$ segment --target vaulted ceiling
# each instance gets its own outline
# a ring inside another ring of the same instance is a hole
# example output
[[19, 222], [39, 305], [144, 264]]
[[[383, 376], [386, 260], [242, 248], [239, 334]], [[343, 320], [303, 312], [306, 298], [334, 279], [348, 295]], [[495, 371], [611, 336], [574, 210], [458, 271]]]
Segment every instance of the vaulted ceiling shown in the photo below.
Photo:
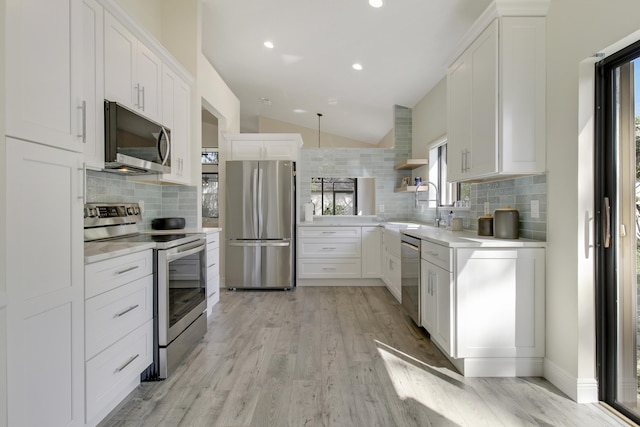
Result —
[[[372, 144], [378, 143], [393, 127], [393, 105], [412, 107], [445, 75], [446, 67], [460, 39], [489, 4], [491, 0], [386, 0], [381, 8], [372, 8], [366, 0], [330, 0], [316, 1], [294, 0], [203, 0], [203, 52], [241, 102], [241, 131], [255, 133], [258, 129], [258, 115], [314, 129], [318, 127], [318, 113], [323, 114], [321, 131]], [[361, 64], [362, 70], [351, 68], [356, 63]], [[266, 41], [273, 43], [273, 48], [264, 47]]]

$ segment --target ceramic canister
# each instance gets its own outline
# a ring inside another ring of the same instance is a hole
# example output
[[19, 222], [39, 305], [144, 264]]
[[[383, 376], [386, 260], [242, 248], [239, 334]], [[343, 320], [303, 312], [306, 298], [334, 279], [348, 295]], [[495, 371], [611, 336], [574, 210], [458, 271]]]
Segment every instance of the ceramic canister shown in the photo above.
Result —
[[493, 217], [490, 215], [486, 215], [478, 218], [478, 235], [483, 236], [493, 236]]
[[519, 213], [517, 209], [505, 206], [495, 210], [494, 214], [495, 218], [494, 233], [494, 237], [505, 239], [519, 239]]

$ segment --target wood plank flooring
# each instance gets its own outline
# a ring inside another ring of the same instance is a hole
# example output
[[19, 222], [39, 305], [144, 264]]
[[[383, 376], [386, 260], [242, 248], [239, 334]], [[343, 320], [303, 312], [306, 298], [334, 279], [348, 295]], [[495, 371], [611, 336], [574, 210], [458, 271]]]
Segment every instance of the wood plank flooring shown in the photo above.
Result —
[[289, 292], [222, 292], [220, 303], [215, 307], [204, 339], [170, 378], [164, 381], [143, 383], [111, 417], [103, 422], [103, 426], [364, 426], [621, 426], [626, 425], [596, 404], [575, 404], [543, 378], [463, 378], [420, 329], [413, 324], [390, 293], [384, 287], [301, 287]]

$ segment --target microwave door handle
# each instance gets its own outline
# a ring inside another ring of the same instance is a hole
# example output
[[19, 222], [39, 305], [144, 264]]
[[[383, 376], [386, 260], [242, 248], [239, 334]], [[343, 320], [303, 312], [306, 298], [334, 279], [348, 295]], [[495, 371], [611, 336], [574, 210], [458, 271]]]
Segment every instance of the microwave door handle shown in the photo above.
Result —
[[[166, 163], [170, 157], [171, 147], [171, 142], [168, 133], [164, 127], [161, 127], [161, 131], [158, 136], [157, 147], [158, 152], [160, 160], [162, 161], [162, 165], [166, 165]], [[162, 154], [162, 150], [161, 148], [162, 144], [163, 134], [166, 139], [167, 143], [167, 148], [165, 157]]]

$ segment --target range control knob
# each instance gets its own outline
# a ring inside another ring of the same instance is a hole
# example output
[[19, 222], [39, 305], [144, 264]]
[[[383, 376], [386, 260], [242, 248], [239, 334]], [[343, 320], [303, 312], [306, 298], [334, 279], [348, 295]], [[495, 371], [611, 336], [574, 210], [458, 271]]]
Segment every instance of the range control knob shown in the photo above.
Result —
[[127, 215], [134, 215], [134, 208], [132, 207], [127, 207]]

